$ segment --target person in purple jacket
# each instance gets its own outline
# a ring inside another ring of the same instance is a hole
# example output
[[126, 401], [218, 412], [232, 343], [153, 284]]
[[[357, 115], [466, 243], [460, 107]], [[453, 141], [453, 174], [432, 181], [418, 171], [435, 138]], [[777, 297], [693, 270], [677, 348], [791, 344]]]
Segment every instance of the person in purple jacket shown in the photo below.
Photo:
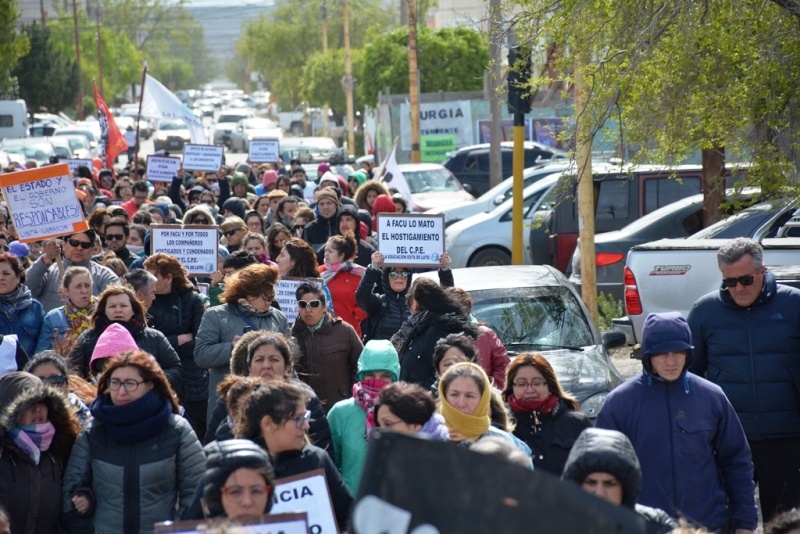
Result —
[[642, 374], [631, 378], [609, 394], [596, 422], [596, 427], [621, 431], [631, 440], [641, 463], [643, 482], [639, 503], [663, 509], [673, 517], [684, 518], [701, 525], [711, 532], [751, 533], [756, 529], [758, 521], [751, 455], [743, 429], [731, 404], [718, 386], [687, 371], [692, 359], [692, 341], [690, 328], [681, 313], [669, 312], [647, 316], [642, 335]]

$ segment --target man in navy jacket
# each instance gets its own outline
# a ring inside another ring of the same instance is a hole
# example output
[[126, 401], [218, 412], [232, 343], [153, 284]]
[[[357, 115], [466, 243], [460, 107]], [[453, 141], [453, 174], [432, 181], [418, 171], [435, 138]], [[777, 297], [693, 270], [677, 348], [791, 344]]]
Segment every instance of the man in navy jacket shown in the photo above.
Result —
[[735, 409], [749, 442], [764, 522], [769, 522], [776, 514], [800, 505], [800, 290], [777, 284], [773, 275], [764, 265], [762, 247], [752, 239], [738, 238], [727, 243], [718, 250], [717, 259], [722, 275], [721, 289], [700, 298], [689, 313], [688, 320], [696, 348], [690, 370], [720, 386]]
[[639, 502], [644, 505], [664, 509], [671, 517], [685, 517], [711, 531], [746, 533], [754, 531], [758, 523], [751, 456], [743, 430], [734, 410], [719, 387], [687, 371], [691, 360], [693, 346], [689, 325], [680, 313], [670, 312], [661, 314], [650, 314], [645, 321], [642, 337], [643, 374], [630, 379], [610, 393], [597, 419], [596, 427], [621, 431], [631, 440], [642, 467], [643, 484]]

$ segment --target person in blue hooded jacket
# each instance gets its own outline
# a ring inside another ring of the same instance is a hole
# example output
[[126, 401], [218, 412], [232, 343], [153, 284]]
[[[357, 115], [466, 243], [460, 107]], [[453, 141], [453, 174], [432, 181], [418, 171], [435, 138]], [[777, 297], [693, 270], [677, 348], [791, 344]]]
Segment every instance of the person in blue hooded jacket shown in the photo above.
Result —
[[692, 359], [692, 334], [685, 319], [678, 311], [647, 316], [642, 335], [642, 374], [631, 378], [609, 394], [596, 422], [596, 427], [621, 431], [631, 440], [641, 464], [643, 483], [639, 503], [665, 510], [671, 517], [681, 517], [700, 524], [710, 531], [733, 532], [740, 534], [753, 532], [758, 524], [752, 462], [745, 434], [733, 408], [718, 386], [687, 371]]

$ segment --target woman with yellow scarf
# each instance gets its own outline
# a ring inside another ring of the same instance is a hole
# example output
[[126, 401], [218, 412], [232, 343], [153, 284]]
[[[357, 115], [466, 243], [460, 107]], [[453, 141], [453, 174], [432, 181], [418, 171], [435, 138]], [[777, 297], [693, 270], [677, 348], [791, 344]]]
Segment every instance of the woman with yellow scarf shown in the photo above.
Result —
[[492, 426], [490, 416], [491, 385], [487, 376], [481, 367], [473, 363], [462, 362], [451, 366], [440, 379], [439, 386], [440, 410], [450, 432], [450, 440], [456, 442], [474, 442], [486, 437], [495, 437], [508, 441], [518, 448], [530, 458], [531, 450], [526, 444], [508, 432]]
[[46, 350], [55, 350], [60, 354], [65, 355], [69, 353], [72, 346], [80, 334], [91, 327], [90, 318], [96, 306], [96, 300], [93, 294], [92, 275], [86, 267], [72, 266], [66, 269], [63, 276], [61, 292], [66, 301], [64, 306], [52, 310], [45, 315], [35, 351], [37, 353]]

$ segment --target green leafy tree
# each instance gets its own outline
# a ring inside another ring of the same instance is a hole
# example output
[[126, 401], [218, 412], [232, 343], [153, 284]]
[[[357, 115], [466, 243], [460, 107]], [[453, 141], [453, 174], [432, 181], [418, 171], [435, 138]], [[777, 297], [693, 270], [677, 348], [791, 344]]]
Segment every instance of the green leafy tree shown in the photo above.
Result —
[[[310, 57], [303, 71], [301, 96], [313, 106], [319, 107], [327, 102], [334, 114], [341, 115], [346, 114], [346, 99], [342, 84], [344, 69], [344, 49], [329, 49], [327, 53], [318, 53]], [[361, 50], [351, 50], [351, 59], [354, 72], [359, 72], [363, 54]], [[355, 109], [359, 109], [361, 105], [357, 98], [354, 102]], [[356, 77], [355, 83], [357, 87], [361, 80]]]
[[4, 98], [16, 98], [18, 90], [17, 81], [12, 73], [20, 59], [28, 53], [30, 45], [26, 35], [18, 32], [16, 25], [19, 15], [16, 0], [0, 1], [0, 33], [3, 37], [0, 41], [0, 95]]
[[[418, 31], [418, 58], [421, 92], [482, 90], [484, 71], [489, 62], [488, 43], [480, 33], [463, 27], [447, 28], [436, 30], [420, 27]], [[388, 87], [393, 93], [406, 94], [409, 88], [407, 55], [408, 39], [408, 29], [403, 27], [381, 35], [370, 42], [364, 49], [364, 56], [358, 76], [361, 81], [357, 88], [358, 97], [366, 104], [372, 105], [377, 101], [378, 93]]]
[[23, 27], [23, 31], [27, 36], [30, 43], [30, 52], [20, 60], [13, 73], [18, 78], [20, 98], [26, 101], [29, 110], [37, 111], [43, 108], [56, 111], [75, 107], [79, 81], [79, 74], [77, 66], [72, 58], [66, 58], [55, 51], [53, 46], [49, 27], [34, 23]]

